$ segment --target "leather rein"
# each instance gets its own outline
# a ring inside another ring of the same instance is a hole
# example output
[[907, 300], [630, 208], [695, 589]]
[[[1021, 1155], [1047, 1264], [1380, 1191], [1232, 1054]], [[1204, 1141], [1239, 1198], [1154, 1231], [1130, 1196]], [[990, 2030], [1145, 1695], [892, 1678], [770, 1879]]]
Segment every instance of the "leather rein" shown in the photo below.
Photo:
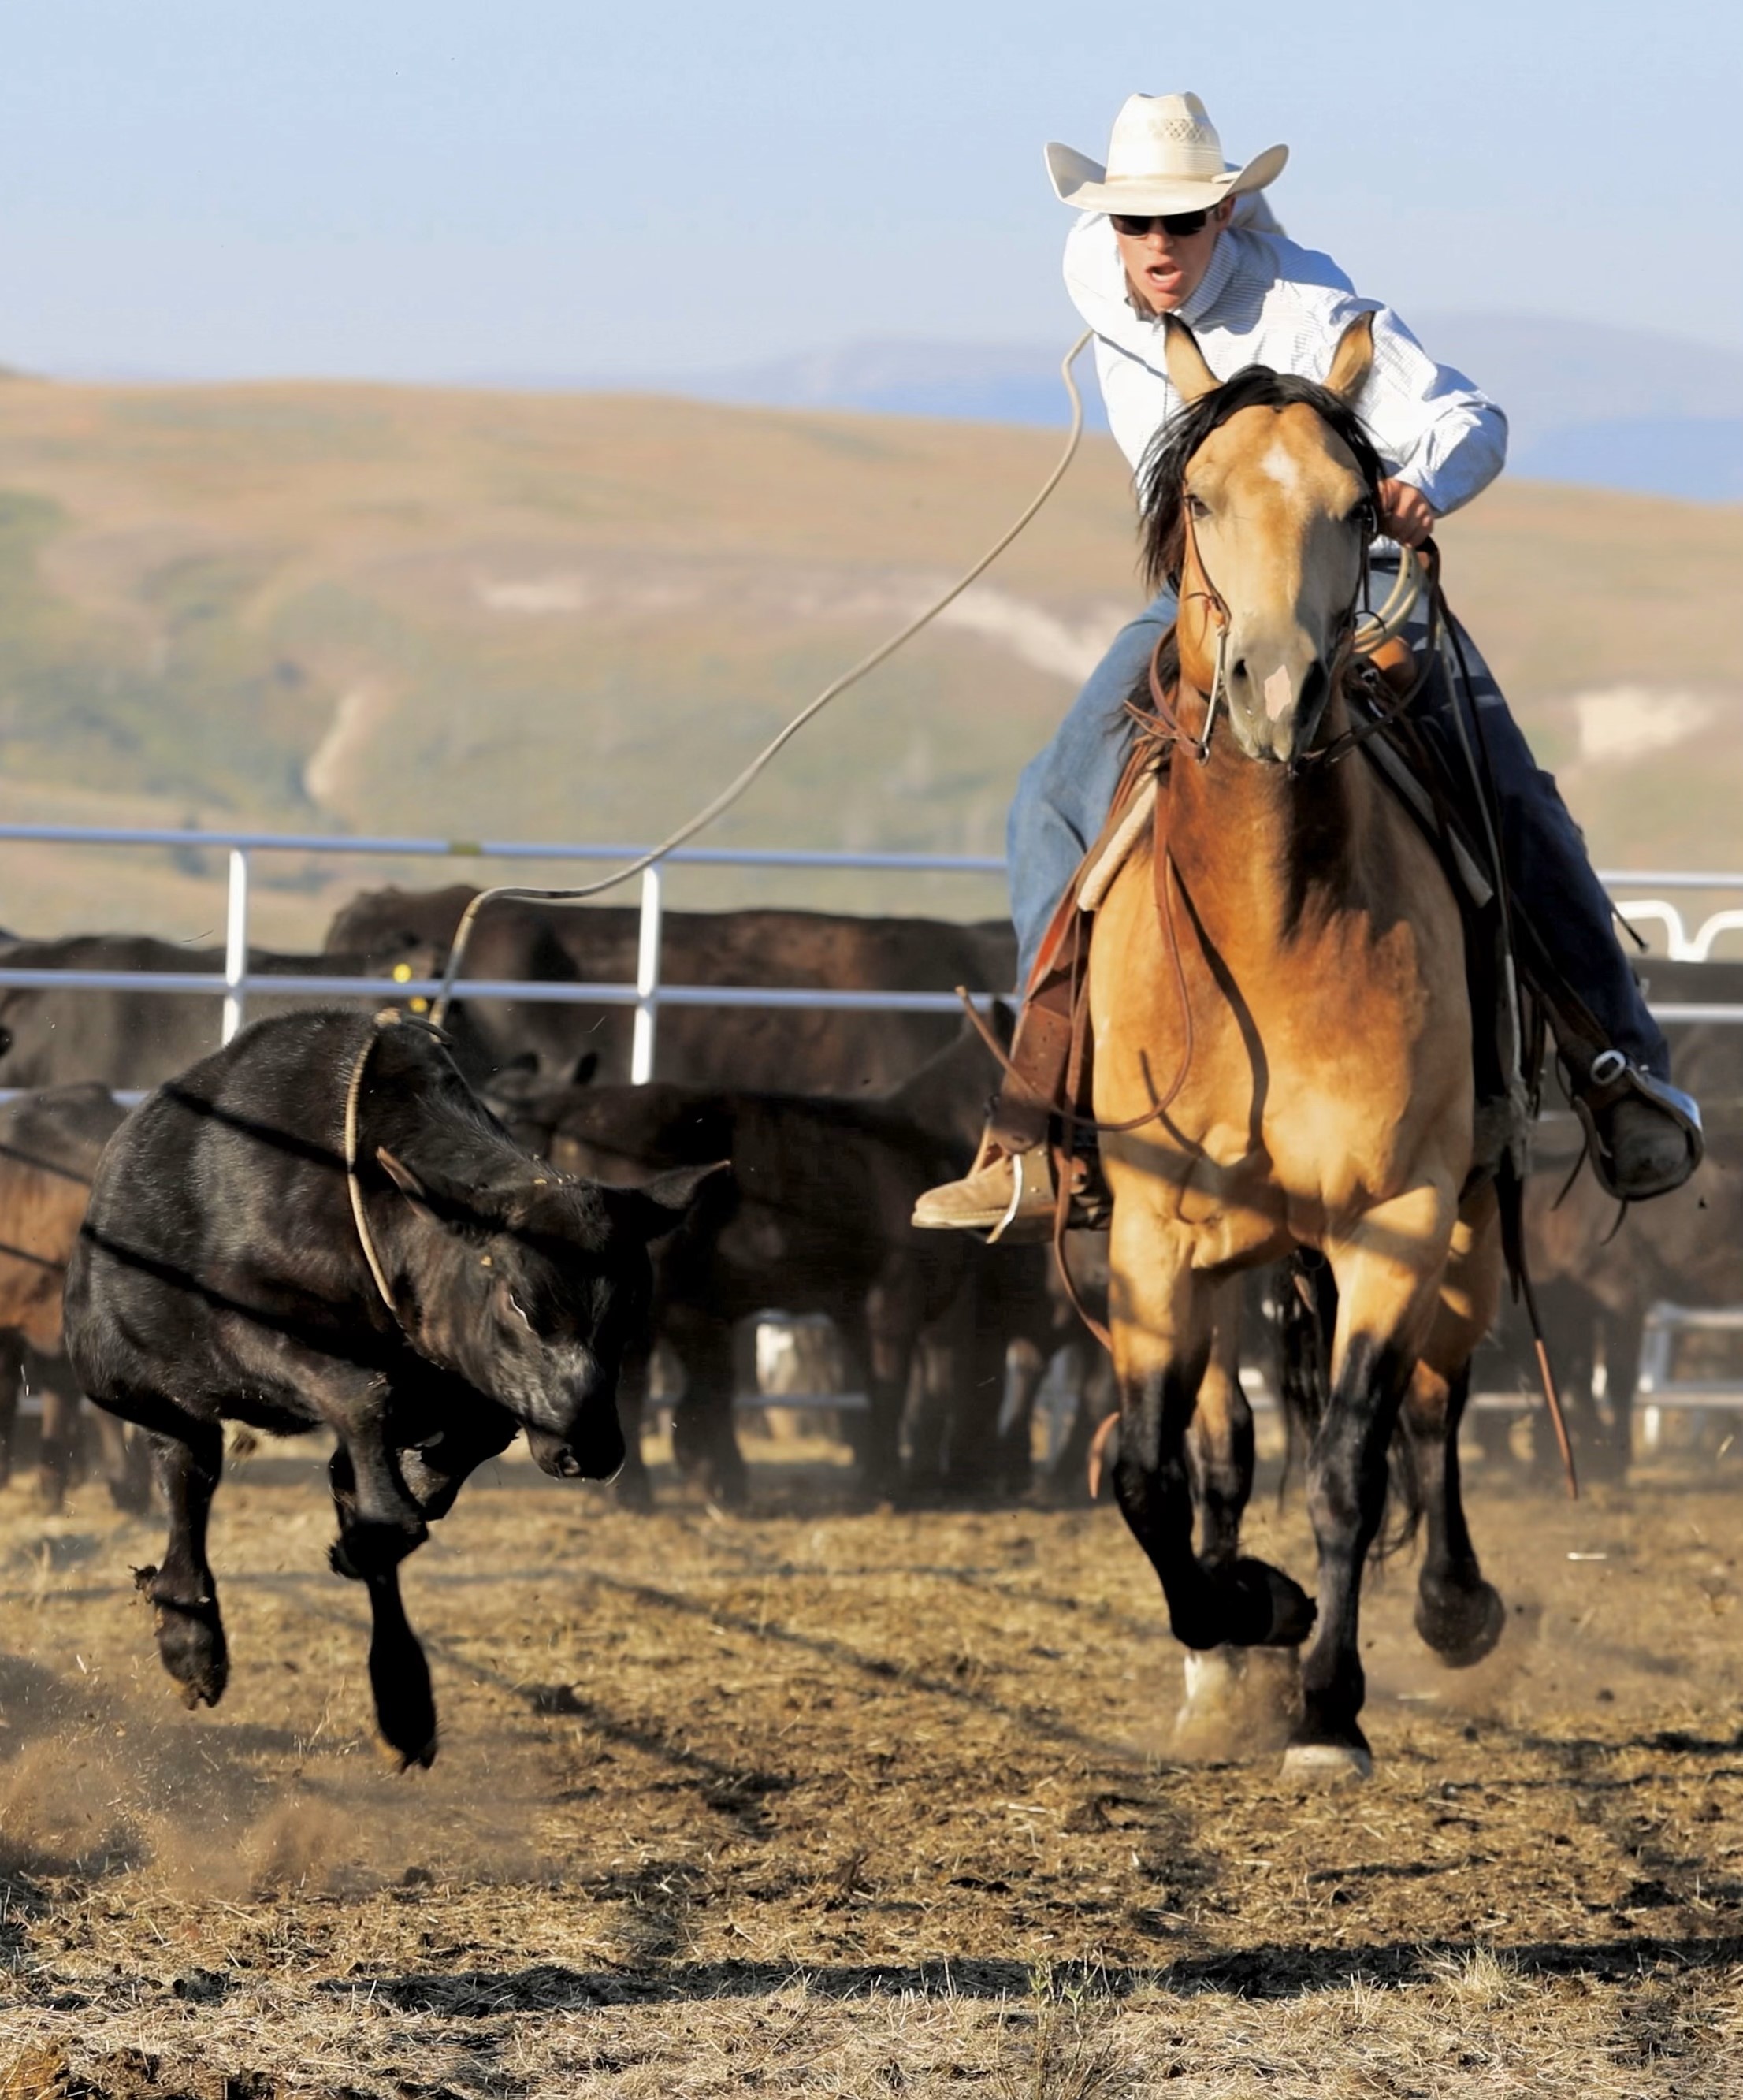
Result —
[[[1294, 752], [1287, 764], [1290, 778], [1338, 761], [1406, 712], [1432, 676], [1445, 608], [1440, 581], [1440, 552], [1432, 539], [1424, 542], [1419, 559], [1413, 550], [1403, 550], [1398, 585], [1378, 615], [1366, 627], [1357, 626], [1357, 607], [1366, 591], [1370, 569], [1366, 549], [1355, 590], [1338, 624], [1338, 641], [1322, 700], [1307, 731], [1310, 740], [1339, 686], [1349, 677], [1356, 659], [1368, 658], [1401, 631], [1419, 594], [1427, 594], [1427, 629], [1419, 670], [1406, 690], [1379, 699], [1372, 689], [1379, 680], [1368, 663], [1359, 674], [1368, 686], [1372, 712], [1318, 748]], [[1158, 756], [1178, 743], [1202, 765], [1209, 757], [1220, 704], [1227, 704], [1226, 657], [1233, 615], [1211, 576], [1197, 541], [1191, 510], [1183, 506], [1184, 539], [1203, 587], [1183, 593], [1181, 601], [1207, 603], [1218, 629], [1215, 663], [1202, 730], [1196, 736], [1187, 730], [1175, 706], [1182, 681], [1170, 692], [1161, 675], [1161, 659], [1171, 638], [1178, 633], [1178, 623], [1159, 638], [1148, 664], [1148, 682], [1152, 712], [1160, 731], [1152, 736]]]

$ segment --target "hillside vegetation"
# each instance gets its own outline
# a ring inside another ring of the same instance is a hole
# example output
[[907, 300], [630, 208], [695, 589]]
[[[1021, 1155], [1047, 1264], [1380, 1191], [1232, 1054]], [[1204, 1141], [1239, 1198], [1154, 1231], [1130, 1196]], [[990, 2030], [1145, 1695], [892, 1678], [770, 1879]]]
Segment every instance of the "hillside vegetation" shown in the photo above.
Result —
[[[0, 392], [0, 816], [55, 822], [245, 822], [281, 828], [590, 840], [642, 840], [689, 813], [795, 708], [968, 563], [1027, 498], [1057, 452], [1049, 432], [620, 396], [461, 393], [371, 386], [99, 387], [12, 380]], [[1743, 760], [1743, 627], [1736, 611], [1743, 511], [1506, 483], [1445, 529], [1448, 585], [1605, 861], [1735, 865]], [[1108, 440], [1093, 437], [1039, 523], [947, 617], [810, 729], [718, 832], [719, 841], [997, 852], [1011, 787], [1109, 635], [1140, 601], [1125, 469]], [[0, 847], [0, 921], [33, 931], [123, 923], [191, 938], [217, 924], [220, 857]], [[682, 876], [680, 902], [760, 898], [977, 913], [998, 907], [996, 885]], [[314, 936], [335, 892], [364, 879], [417, 880], [452, 870], [379, 863], [261, 865], [260, 934], [288, 945]]]

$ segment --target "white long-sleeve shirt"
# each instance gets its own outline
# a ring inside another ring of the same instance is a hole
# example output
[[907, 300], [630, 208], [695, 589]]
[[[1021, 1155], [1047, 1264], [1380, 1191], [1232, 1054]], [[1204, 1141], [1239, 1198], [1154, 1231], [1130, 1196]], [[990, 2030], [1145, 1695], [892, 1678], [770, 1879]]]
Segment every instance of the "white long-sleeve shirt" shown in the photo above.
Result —
[[[1328, 256], [1304, 249], [1281, 234], [1233, 226], [1220, 234], [1203, 281], [1179, 310], [1220, 381], [1253, 363], [1323, 382], [1344, 327], [1363, 311], [1374, 312], [1375, 360], [1357, 408], [1388, 474], [1414, 486], [1443, 516], [1472, 500], [1500, 472], [1506, 455], [1507, 424], [1503, 412], [1459, 372], [1435, 363], [1390, 307], [1357, 294], [1348, 278]], [[1114, 436], [1136, 470], [1157, 428], [1180, 406], [1166, 374], [1163, 319], [1136, 310], [1112, 227], [1104, 214], [1082, 216], [1066, 239], [1064, 276], [1073, 302], [1095, 333], [1097, 369]]]

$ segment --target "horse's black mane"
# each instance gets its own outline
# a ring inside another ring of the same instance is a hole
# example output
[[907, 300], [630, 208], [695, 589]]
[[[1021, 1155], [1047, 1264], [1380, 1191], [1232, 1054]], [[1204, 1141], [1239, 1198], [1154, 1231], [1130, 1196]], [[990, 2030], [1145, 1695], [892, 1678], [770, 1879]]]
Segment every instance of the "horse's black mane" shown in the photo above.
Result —
[[1383, 468], [1368, 433], [1353, 409], [1339, 396], [1316, 382], [1256, 364], [1244, 368], [1220, 386], [1183, 408], [1159, 428], [1146, 450], [1137, 474], [1141, 512], [1141, 534], [1145, 571], [1152, 589], [1178, 583], [1184, 555], [1183, 488], [1187, 464], [1212, 432], [1236, 413], [1253, 405], [1278, 408], [1298, 404], [1310, 407], [1348, 446], [1370, 492], [1383, 477]]

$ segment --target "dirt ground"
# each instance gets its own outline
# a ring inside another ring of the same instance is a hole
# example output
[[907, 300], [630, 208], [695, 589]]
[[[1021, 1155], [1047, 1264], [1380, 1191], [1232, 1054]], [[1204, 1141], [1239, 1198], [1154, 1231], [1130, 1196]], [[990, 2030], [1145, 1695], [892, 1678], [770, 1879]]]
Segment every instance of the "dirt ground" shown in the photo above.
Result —
[[[46, 1520], [22, 1481], [0, 1493], [0, 2098], [277, 2100], [280, 2095], [816, 2094], [1180, 2095], [1715, 2094], [1743, 2091], [1743, 1721], [1736, 1690], [1743, 1462], [1665, 1456], [1630, 1487], [1567, 1503], [1508, 1476], [1473, 1482], [1478, 1542], [1513, 1612], [1496, 1656], [1462, 1676], [1441, 1670], [1410, 1631], [1412, 1568], [1395, 1562], [1371, 1582], [1366, 1626], [1376, 1777], [1363, 1789], [1300, 1795], [1269, 1754], [1186, 1762], [1171, 1736], [1182, 1673], [1151, 1577], [1113, 1510], [855, 1511], [840, 1471], [785, 1445], [757, 1467], [755, 1514], [728, 1520], [664, 1481], [660, 1514], [639, 1520], [511, 1459], [476, 1482], [407, 1576], [408, 1605], [431, 1650], [444, 1734], [434, 1771], [399, 1778], [382, 1767], [368, 1725], [363, 1597], [324, 1568], [331, 1521], [313, 1461], [266, 1453], [240, 1463], [218, 1497], [214, 1546], [234, 1658], [231, 1692], [216, 1713], [184, 1714], [158, 1667], [130, 1568], [159, 1557], [158, 1526], [115, 1515], [96, 1487]], [[1303, 1518], [1264, 1506], [1250, 1526], [1256, 1547], [1309, 1570]]]

